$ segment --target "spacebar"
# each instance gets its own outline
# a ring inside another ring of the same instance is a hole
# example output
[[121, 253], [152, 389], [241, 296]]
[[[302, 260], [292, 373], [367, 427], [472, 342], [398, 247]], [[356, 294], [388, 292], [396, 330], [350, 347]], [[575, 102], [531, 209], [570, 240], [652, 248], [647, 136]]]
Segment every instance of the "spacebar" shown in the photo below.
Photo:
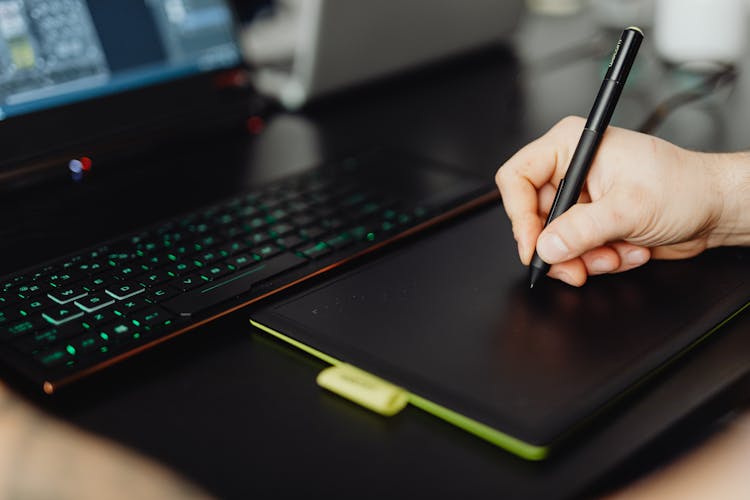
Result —
[[166, 301], [162, 305], [166, 308], [182, 316], [189, 316], [231, 298], [249, 291], [254, 284], [307, 262], [307, 260], [289, 252], [262, 262], [250, 268], [243, 269], [242, 271], [223, 280], [218, 280], [203, 288], [190, 291]]

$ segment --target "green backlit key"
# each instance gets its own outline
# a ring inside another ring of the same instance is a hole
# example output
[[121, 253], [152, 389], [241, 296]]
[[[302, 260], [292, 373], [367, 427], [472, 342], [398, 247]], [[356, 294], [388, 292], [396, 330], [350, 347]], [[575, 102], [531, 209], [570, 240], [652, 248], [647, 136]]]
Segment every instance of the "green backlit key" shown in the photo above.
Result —
[[87, 313], [92, 313], [109, 306], [115, 303], [115, 299], [106, 293], [100, 292], [94, 292], [74, 301], [75, 306]]
[[118, 300], [123, 300], [144, 292], [145, 288], [140, 284], [133, 281], [129, 281], [127, 282], [118, 282], [107, 285], [105, 290], [108, 295]]
[[148, 295], [144, 298], [148, 301], [153, 304], [161, 302], [175, 296], [179, 293], [178, 289], [169, 285], [165, 286], [155, 287], [149, 290]]
[[331, 253], [331, 248], [323, 242], [318, 242], [318, 243], [305, 247], [300, 248], [299, 252], [306, 257], [311, 259], [315, 259], [320, 258], [327, 255]]
[[42, 313], [42, 317], [50, 323], [54, 325], [60, 325], [81, 317], [85, 312], [71, 303], [70, 305], [60, 306], [49, 309]]
[[146, 307], [153, 305], [152, 303], [148, 301], [146, 296], [140, 295], [118, 302], [114, 307], [113, 311], [115, 315], [122, 317], [123, 316], [128, 316]]
[[174, 316], [170, 313], [163, 309], [158, 307], [154, 307], [138, 312], [128, 318], [135, 327], [145, 331], [162, 326], [168, 326], [174, 322]]
[[55, 289], [47, 294], [48, 297], [61, 305], [77, 300], [87, 295], [88, 291], [81, 287], [62, 287], [64, 288]]
[[48, 368], [53, 368], [65, 365], [71, 366], [75, 363], [75, 359], [71, 356], [66, 347], [60, 346], [62, 347], [57, 347], [50, 350], [38, 353], [34, 357], [39, 363]]
[[57, 327], [50, 325], [36, 331], [32, 334], [24, 336], [13, 342], [13, 346], [20, 351], [29, 354], [35, 354], [47, 350], [56, 344], [83, 332], [81, 325], [69, 324]]
[[0, 326], [0, 340], [6, 341], [17, 338], [30, 333], [43, 326], [45, 323], [38, 318], [27, 318], [10, 323], [6, 326]]
[[257, 262], [257, 260], [248, 254], [242, 254], [231, 258], [227, 260], [227, 264], [231, 265], [238, 269], [244, 268]]
[[344, 247], [354, 242], [352, 238], [348, 233], [343, 233], [329, 239], [325, 243], [329, 246], [335, 249], [339, 249]]

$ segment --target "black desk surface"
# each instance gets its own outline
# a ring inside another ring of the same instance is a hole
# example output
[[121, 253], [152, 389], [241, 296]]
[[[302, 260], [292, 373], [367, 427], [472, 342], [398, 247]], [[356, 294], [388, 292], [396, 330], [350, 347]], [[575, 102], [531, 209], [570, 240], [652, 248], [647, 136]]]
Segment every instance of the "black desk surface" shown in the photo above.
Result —
[[[565, 454], [543, 464], [527, 463], [412, 407], [388, 420], [318, 389], [314, 379], [324, 365], [252, 330], [247, 321], [250, 311], [240, 311], [38, 404], [76, 425], [125, 444], [168, 465], [222, 498], [303, 496], [366, 497], [394, 496], [555, 498], [577, 496], [607, 488], [656, 467], [706, 435], [716, 420], [748, 396], [746, 375], [750, 370], [750, 318], [747, 313], [728, 325], [720, 334], [647, 386]], [[586, 114], [598, 84], [606, 54], [546, 70], [519, 62], [500, 49], [316, 103], [302, 113], [272, 116], [264, 133], [211, 150], [211, 168], [192, 167], [178, 160], [156, 169], [149, 163], [101, 173], [85, 185], [48, 186], [57, 195], [42, 202], [44, 191], [34, 193], [34, 201], [2, 200], [2, 214], [10, 219], [24, 217], [27, 227], [54, 227], [62, 212], [92, 219], [92, 228], [68, 236], [71, 248], [106, 234], [101, 213], [116, 222], [135, 227], [159, 216], [182, 211], [191, 201], [223, 197], [239, 187], [298, 170], [320, 159], [374, 144], [398, 145], [491, 176], [499, 163], [566, 113]], [[636, 127], [665, 90], [647, 84], [654, 67], [645, 65], [624, 96], [614, 124]], [[745, 122], [737, 104], [724, 99], [680, 111], [699, 126], [709, 120], [725, 125]], [[661, 134], [686, 146], [720, 149], [739, 147], [730, 136], [679, 135], [696, 132], [667, 121]], [[107, 193], [120, 192], [139, 202], [136, 212], [125, 212]], [[727, 99], [746, 99], [747, 93], [738, 92]], [[97, 211], [86, 210], [97, 202]]]

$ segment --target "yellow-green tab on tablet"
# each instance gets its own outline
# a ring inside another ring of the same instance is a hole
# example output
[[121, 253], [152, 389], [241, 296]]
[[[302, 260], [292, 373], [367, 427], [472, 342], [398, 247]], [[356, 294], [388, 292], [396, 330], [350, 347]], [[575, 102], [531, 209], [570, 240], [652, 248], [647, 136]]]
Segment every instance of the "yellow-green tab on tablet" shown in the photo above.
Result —
[[402, 410], [408, 402], [408, 394], [405, 390], [367, 372], [348, 364], [344, 363], [321, 370], [317, 378], [318, 385], [384, 416], [392, 416]]

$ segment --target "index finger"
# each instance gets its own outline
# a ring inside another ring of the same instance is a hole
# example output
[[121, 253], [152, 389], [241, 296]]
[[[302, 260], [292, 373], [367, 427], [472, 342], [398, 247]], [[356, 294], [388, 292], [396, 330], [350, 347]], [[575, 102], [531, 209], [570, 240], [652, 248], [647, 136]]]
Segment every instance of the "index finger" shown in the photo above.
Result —
[[579, 131], [584, 120], [577, 118], [566, 118], [541, 137], [522, 148], [497, 170], [496, 181], [502, 197], [504, 208], [512, 223], [514, 236], [519, 246], [519, 254], [524, 264], [528, 264], [532, 256], [536, 241], [543, 225], [539, 215], [539, 190], [547, 183], [558, 184], [569, 161], [570, 151], [570, 131]]

